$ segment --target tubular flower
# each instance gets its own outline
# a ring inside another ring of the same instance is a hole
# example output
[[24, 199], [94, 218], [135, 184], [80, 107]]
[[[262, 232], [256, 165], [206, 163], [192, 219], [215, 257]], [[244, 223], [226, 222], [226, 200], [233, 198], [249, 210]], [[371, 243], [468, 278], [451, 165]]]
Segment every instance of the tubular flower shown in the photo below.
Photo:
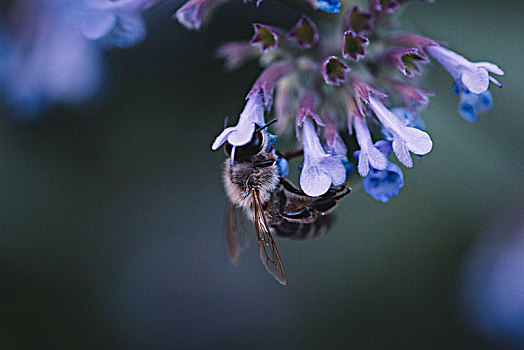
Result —
[[311, 196], [319, 196], [325, 193], [330, 188], [331, 184], [340, 185], [345, 181], [346, 175], [346, 169], [341, 159], [325, 152], [322, 147], [311, 118], [307, 118], [304, 122], [302, 129], [303, 131], [302, 135], [304, 151], [304, 165], [300, 177], [300, 184], [305, 193]]
[[427, 52], [435, 59], [451, 74], [454, 79], [459, 81], [471, 92], [475, 94], [480, 94], [486, 91], [489, 85], [489, 81], [491, 81], [500, 87], [502, 86], [496, 79], [488, 74], [491, 73], [498, 75], [503, 75], [504, 73], [497, 65], [487, 62], [471, 62], [452, 51], [437, 45], [438, 46], [430, 46], [426, 48]]
[[[221, 49], [227, 65], [236, 66], [249, 58], [257, 59], [262, 66], [260, 74], [249, 91], [248, 96], [261, 92], [265, 110], [277, 118], [277, 132], [285, 134], [295, 132], [304, 153], [304, 162], [300, 178], [300, 187], [310, 196], [320, 196], [327, 192], [331, 185], [340, 184], [343, 180], [342, 168], [356, 168], [363, 182], [365, 191], [378, 201], [386, 202], [398, 193], [403, 184], [403, 174], [399, 167], [388, 160], [390, 153], [394, 153], [401, 165], [410, 168], [414, 166], [411, 153], [422, 157], [433, 149], [433, 142], [420, 116], [434, 94], [423, 87], [420, 77], [424, 75], [426, 64], [435, 59], [450, 73], [455, 82], [454, 92], [460, 95], [459, 114], [469, 121], [475, 121], [478, 115], [489, 110], [493, 106], [492, 96], [487, 90], [490, 81], [501, 86], [490, 74], [502, 75], [503, 71], [494, 64], [486, 62], [472, 62], [442, 46], [441, 42], [413, 33], [402, 33], [396, 20], [397, 12], [408, 0], [369, 0], [365, 7], [349, 6], [345, 13], [337, 14], [342, 8], [337, 0], [307, 0], [314, 8], [331, 14], [310, 14], [303, 16], [284, 36], [285, 30], [277, 30], [268, 25], [256, 24], [251, 44], [257, 51], [248, 50], [247, 43]], [[239, 58], [234, 58], [232, 52], [240, 52]]]
[[264, 125], [264, 109], [262, 93], [258, 92], [248, 99], [244, 109], [240, 115], [238, 124], [233, 127], [226, 127], [223, 131], [216, 139], [212, 146], [213, 151], [214, 150], [218, 149], [221, 145], [227, 141], [233, 146], [233, 150], [237, 146], [241, 146], [247, 144], [251, 139], [254, 131], [256, 127], [255, 124]]

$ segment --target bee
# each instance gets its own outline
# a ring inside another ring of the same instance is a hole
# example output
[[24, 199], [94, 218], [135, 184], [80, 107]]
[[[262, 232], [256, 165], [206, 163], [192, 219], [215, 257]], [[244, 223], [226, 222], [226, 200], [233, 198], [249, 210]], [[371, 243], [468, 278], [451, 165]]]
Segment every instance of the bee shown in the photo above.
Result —
[[[330, 228], [333, 220], [331, 213], [336, 206], [338, 201], [349, 193], [351, 189], [343, 185], [339, 189], [332, 188], [321, 197], [311, 197], [299, 189], [284, 176], [286, 172], [282, 168], [287, 167], [287, 159], [303, 154], [299, 152], [291, 152], [287, 155], [282, 155], [273, 148], [275, 137], [264, 130], [271, 122], [263, 126], [257, 125], [250, 142], [245, 145], [233, 148], [231, 144], [225, 143], [224, 149], [227, 156], [223, 171], [223, 179], [228, 199], [226, 211], [226, 244], [231, 262], [237, 263], [243, 247], [242, 232], [239, 231], [237, 223], [237, 209], [242, 209], [252, 218], [258, 241], [260, 257], [268, 272], [282, 285], [286, 285], [286, 277], [280, 256], [272, 236], [276, 235], [291, 239], [304, 239], [321, 236]], [[232, 152], [234, 159], [230, 159]]]

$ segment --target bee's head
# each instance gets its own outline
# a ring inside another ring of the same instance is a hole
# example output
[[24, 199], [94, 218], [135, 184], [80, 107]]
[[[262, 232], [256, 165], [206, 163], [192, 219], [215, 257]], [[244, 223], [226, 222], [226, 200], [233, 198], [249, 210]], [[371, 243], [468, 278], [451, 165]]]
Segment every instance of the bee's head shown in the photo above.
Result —
[[[251, 161], [254, 156], [262, 152], [267, 153], [268, 143], [270, 138], [268, 134], [264, 129], [257, 126], [250, 141], [246, 144], [242, 146], [236, 146], [234, 154], [234, 162], [244, 162]], [[225, 154], [230, 158], [234, 147], [230, 143], [226, 141], [224, 147]]]

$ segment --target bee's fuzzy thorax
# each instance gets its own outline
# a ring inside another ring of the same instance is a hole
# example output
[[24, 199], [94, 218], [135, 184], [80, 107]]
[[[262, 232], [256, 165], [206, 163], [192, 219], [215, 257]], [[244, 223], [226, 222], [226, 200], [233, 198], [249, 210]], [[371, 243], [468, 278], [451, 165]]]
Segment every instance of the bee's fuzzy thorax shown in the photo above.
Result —
[[279, 183], [279, 173], [276, 166], [272, 166], [264, 168], [255, 168], [251, 162], [236, 163], [232, 165], [230, 159], [227, 159], [224, 164], [223, 177], [224, 185], [228, 198], [236, 205], [245, 209], [249, 210], [252, 204], [251, 189], [247, 184], [249, 177], [253, 174], [257, 179], [256, 185], [259, 191], [262, 205], [269, 201], [271, 194], [277, 187]]

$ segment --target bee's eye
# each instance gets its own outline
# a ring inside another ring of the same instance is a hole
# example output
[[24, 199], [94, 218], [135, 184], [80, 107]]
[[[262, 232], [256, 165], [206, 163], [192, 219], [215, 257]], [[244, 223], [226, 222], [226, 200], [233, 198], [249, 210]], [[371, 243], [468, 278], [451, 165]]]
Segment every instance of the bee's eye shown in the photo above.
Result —
[[[246, 161], [250, 159], [254, 155], [261, 151], [263, 144], [263, 133], [261, 130], [255, 133], [254, 133], [250, 142], [242, 146], [236, 147], [235, 156], [235, 160], [242, 161]], [[230, 144], [226, 142], [225, 151], [228, 156], [232, 155], [231, 154], [232, 148]]]
[[224, 151], [227, 157], [228, 155], [228, 158], [231, 154], [232, 150], [232, 145], [228, 142], [226, 141], [224, 145]]
[[257, 153], [262, 149], [263, 141], [263, 136], [262, 131], [257, 131], [259, 132], [254, 133], [250, 142], [244, 146], [241, 147], [245, 153], [247, 153], [251, 155], [253, 155]]

